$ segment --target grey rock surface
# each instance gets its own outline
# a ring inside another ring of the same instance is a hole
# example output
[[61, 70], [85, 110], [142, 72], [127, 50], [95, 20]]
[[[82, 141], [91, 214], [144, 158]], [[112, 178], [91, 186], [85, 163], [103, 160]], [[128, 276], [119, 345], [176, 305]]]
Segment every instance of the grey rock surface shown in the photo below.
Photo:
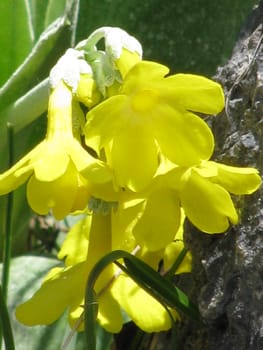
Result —
[[[182, 326], [183, 338], [179, 349], [204, 350], [263, 350], [263, 196], [263, 187], [254, 194], [234, 199], [240, 215], [240, 223], [222, 235], [209, 236], [199, 232], [188, 224], [186, 232], [186, 241], [193, 254], [194, 264], [194, 287], [191, 295], [197, 302], [204, 321], [203, 325], [193, 325], [187, 324]], [[263, 0], [251, 15], [242, 31], [229, 61], [224, 67], [219, 68], [215, 79], [224, 86], [226, 97], [226, 110], [211, 121], [216, 141], [214, 159], [229, 165], [257, 167], [263, 175]]]

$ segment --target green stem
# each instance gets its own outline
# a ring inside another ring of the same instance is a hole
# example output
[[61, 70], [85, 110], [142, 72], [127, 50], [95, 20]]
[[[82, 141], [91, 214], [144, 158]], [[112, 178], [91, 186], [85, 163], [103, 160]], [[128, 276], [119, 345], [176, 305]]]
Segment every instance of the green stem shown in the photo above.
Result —
[[[4, 244], [3, 253], [3, 266], [2, 281], [3, 297], [6, 302], [7, 299], [8, 289], [9, 275], [11, 258], [12, 242], [12, 221], [11, 223], [12, 218], [13, 196], [12, 192], [8, 194], [7, 199], [5, 230]], [[9, 167], [11, 167], [13, 163], [13, 141], [14, 131], [12, 125], [8, 123], [7, 127], [8, 131], [9, 156]]]
[[[1, 285], [0, 286], [0, 319], [1, 331], [3, 332], [3, 336], [5, 344], [5, 348], [8, 350], [15, 350], [14, 342], [11, 325], [4, 297]], [[2, 344], [2, 338], [1, 336], [0, 343], [0, 348]]]
[[[12, 333], [7, 310], [6, 305], [8, 291], [9, 275], [11, 258], [12, 242], [12, 236], [11, 221], [12, 215], [13, 197], [13, 193], [9, 193], [7, 197], [6, 213], [5, 228], [5, 233], [3, 237], [3, 258], [2, 281], [1, 291], [0, 310], [0, 326], [1, 324], [0, 333], [0, 350], [1, 350], [2, 346], [2, 338], [4, 334], [4, 341], [5, 339], [6, 349], [14, 349]], [[12, 124], [7, 124], [8, 141], [9, 157], [9, 166], [11, 167], [13, 163], [13, 140], [14, 132]]]

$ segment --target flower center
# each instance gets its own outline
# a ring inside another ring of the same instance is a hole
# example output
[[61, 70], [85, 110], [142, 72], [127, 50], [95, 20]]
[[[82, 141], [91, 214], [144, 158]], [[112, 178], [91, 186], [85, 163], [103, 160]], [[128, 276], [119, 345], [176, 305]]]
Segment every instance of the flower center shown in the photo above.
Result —
[[146, 90], [141, 90], [134, 95], [133, 96], [131, 102], [132, 109], [137, 112], [148, 112], [153, 109], [156, 104], [158, 103], [159, 97], [158, 93], [156, 91], [152, 90], [144, 89]]

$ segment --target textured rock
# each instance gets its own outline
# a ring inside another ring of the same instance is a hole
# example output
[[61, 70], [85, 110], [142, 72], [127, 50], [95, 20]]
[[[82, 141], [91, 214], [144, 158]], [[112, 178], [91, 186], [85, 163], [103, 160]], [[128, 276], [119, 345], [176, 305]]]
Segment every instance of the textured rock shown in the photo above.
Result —
[[[204, 321], [203, 325], [189, 325], [182, 326], [183, 339], [181, 349], [204, 350], [263, 350], [263, 196], [263, 188], [253, 195], [235, 199], [240, 212], [240, 223], [223, 235], [211, 236], [202, 234], [189, 225], [186, 234], [187, 243], [192, 251], [194, 260], [194, 288], [192, 297], [197, 300]], [[261, 1], [250, 17], [240, 36], [234, 49], [232, 57], [226, 65], [219, 69], [215, 78], [224, 86], [227, 99], [226, 111], [213, 120], [212, 125], [216, 140], [216, 149], [214, 158], [227, 164], [239, 166], [255, 166], [263, 173], [263, 25], [263, 1]]]

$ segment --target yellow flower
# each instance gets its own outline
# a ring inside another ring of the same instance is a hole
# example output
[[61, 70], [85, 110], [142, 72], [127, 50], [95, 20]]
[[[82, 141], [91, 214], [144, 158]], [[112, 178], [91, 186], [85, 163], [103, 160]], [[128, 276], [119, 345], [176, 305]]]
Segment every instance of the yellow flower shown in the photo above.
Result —
[[[120, 193], [118, 208], [112, 215], [112, 231], [113, 237], [120, 237], [124, 234], [128, 234], [128, 237], [133, 237], [136, 242], [151, 252], [156, 252], [161, 249], [173, 249], [173, 244], [168, 248], [180, 229], [184, 215], [200, 230], [207, 233], [221, 233], [226, 231], [231, 224], [238, 224], [238, 215], [232, 200], [231, 195], [251, 194], [258, 189], [261, 183], [261, 179], [256, 169], [250, 168], [233, 167], [211, 161], [203, 161], [199, 166], [187, 167], [179, 167], [169, 162], [164, 165], [162, 159], [162, 165], [158, 170], [157, 174], [152, 183], [144, 192], [136, 193], [126, 190]], [[126, 242], [132, 245], [133, 241], [127, 239]]]
[[[69, 309], [69, 323], [74, 326], [83, 313], [85, 288], [88, 276], [95, 263], [103, 256], [114, 249], [124, 249], [131, 252], [137, 244], [133, 237], [129, 237], [130, 233], [126, 232], [121, 236], [115, 237], [111, 236], [111, 215], [94, 214], [84, 218], [72, 227], [59, 253], [59, 259], [65, 258], [65, 268], [59, 267], [53, 268], [48, 274], [39, 290], [27, 301], [17, 307], [16, 314], [19, 321], [27, 325], [50, 324], [59, 318], [65, 309]], [[95, 286], [98, 303], [98, 321], [107, 331], [115, 333], [120, 331], [123, 323], [121, 309], [126, 311], [139, 327], [148, 332], [166, 330], [171, 327], [171, 319], [163, 306], [139, 287], [128, 277], [122, 273], [111, 283], [113, 277], [118, 269], [112, 264], [104, 270], [98, 279]], [[172, 263], [181, 252], [181, 244], [176, 247], [170, 248], [169, 252], [160, 251], [156, 253], [140, 250], [138, 256], [153, 267], [158, 268], [159, 261], [165, 256], [165, 266], [169, 269]], [[191, 262], [188, 256], [181, 265], [181, 272], [189, 272], [191, 268]], [[172, 311], [174, 318], [178, 317], [176, 311]], [[82, 321], [78, 330], [84, 329]]]
[[109, 181], [111, 175], [103, 163], [95, 159], [91, 156], [84, 149], [79, 142], [73, 135], [72, 126], [72, 92], [61, 80], [50, 94], [48, 110], [48, 122], [46, 138], [30, 152], [7, 171], [0, 175], [0, 194], [5, 194], [15, 189], [28, 180], [27, 189], [27, 196], [29, 204], [33, 210], [40, 214], [47, 214], [50, 208], [53, 210], [54, 215], [57, 219], [61, 219], [71, 212], [85, 208], [91, 192], [92, 182], [101, 183]]
[[[195, 167], [186, 171], [181, 178], [182, 182], [182, 186], [179, 190], [181, 204], [184, 209], [186, 215], [193, 224], [202, 231], [208, 233], [220, 233], [226, 231], [229, 227], [230, 223], [237, 224], [238, 220], [238, 216], [230, 194], [239, 195], [246, 195], [255, 192], [259, 187], [261, 183], [261, 179], [257, 170], [253, 168], [246, 168], [234, 167], [210, 161], [204, 161], [199, 167]], [[171, 185], [176, 189], [178, 189], [176, 182], [178, 179], [174, 178]]]
[[220, 233], [226, 231], [231, 223], [235, 225], [238, 221], [238, 216], [230, 194], [239, 195], [244, 195], [253, 193], [258, 189], [261, 183], [261, 179], [258, 172], [255, 168], [244, 168], [229, 166], [211, 161], [203, 161], [200, 165], [188, 168], [184, 168], [176, 167], [159, 178], [159, 181], [164, 181], [169, 188], [174, 190], [187, 217], [197, 228], [206, 233]]
[[[88, 276], [91, 269], [98, 260], [110, 251], [111, 247], [110, 228], [109, 221], [110, 217], [99, 214], [94, 214], [92, 219], [88, 216], [75, 225], [69, 233], [66, 240], [61, 249], [58, 257], [62, 258], [66, 257], [65, 268], [55, 268], [50, 271], [46, 277], [40, 289], [35, 293], [31, 299], [18, 306], [16, 313], [18, 320], [27, 325], [50, 324], [59, 318], [66, 309], [69, 308], [69, 322], [73, 327], [83, 312], [85, 289]], [[122, 324], [122, 320], [119, 306], [114, 308], [116, 301], [111, 302], [112, 298], [110, 290], [100, 304], [99, 317], [107, 323], [108, 307], [109, 303], [114, 312], [111, 318], [114, 318], [108, 330], [118, 332]], [[113, 267], [111, 266], [103, 272], [98, 281], [96, 286], [99, 291], [112, 276], [113, 272]], [[103, 300], [106, 296], [106, 302]], [[83, 325], [79, 329], [83, 329]]]
[[186, 74], [178, 74], [166, 77], [169, 71], [167, 67], [153, 62], [141, 61], [129, 70], [117, 95], [111, 97], [98, 105], [88, 112], [85, 130], [86, 143], [100, 154], [101, 149], [105, 149], [107, 161], [114, 169], [117, 185], [123, 187], [127, 187], [135, 191], [141, 190], [150, 183], [158, 166], [159, 150], [173, 162], [181, 166], [190, 166], [210, 157], [214, 146], [213, 136], [207, 124], [192, 112], [199, 112], [209, 114], [214, 114], [220, 112], [224, 105], [224, 97], [220, 85], [201, 76]]

